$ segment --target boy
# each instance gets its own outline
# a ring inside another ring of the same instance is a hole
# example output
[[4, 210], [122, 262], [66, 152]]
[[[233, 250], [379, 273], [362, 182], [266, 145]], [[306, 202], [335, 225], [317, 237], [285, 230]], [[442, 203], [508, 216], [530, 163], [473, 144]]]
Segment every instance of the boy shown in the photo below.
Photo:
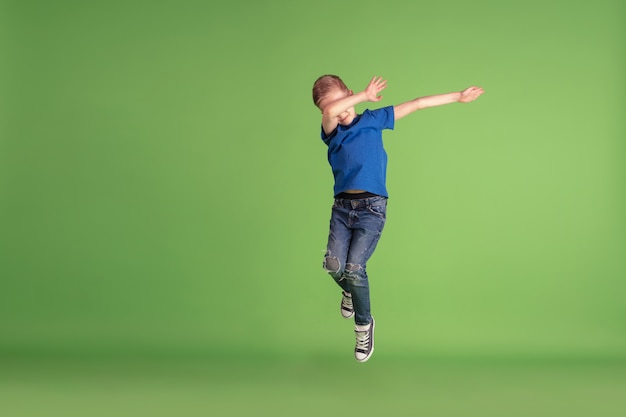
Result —
[[370, 358], [374, 350], [374, 332], [375, 322], [370, 312], [370, 296], [366, 265], [376, 246], [385, 224], [387, 199], [386, 180], [387, 157], [382, 140], [382, 130], [394, 128], [395, 121], [417, 110], [457, 102], [467, 103], [477, 99], [483, 92], [483, 88], [471, 87], [459, 92], [422, 97], [394, 106], [385, 107], [375, 110], [366, 110], [361, 114], [356, 114], [354, 106], [364, 102], [379, 102], [383, 97], [378, 95], [386, 86], [386, 80], [374, 76], [365, 89], [357, 94], [353, 93], [337, 75], [323, 75], [316, 80], [313, 87], [313, 102], [322, 111], [321, 138], [328, 147], [328, 158], [334, 177], [334, 203], [332, 209], [328, 242], [323, 267], [333, 278], [342, 289], [340, 312], [345, 319], [354, 316], [356, 341], [354, 353], [356, 361], [365, 362]]

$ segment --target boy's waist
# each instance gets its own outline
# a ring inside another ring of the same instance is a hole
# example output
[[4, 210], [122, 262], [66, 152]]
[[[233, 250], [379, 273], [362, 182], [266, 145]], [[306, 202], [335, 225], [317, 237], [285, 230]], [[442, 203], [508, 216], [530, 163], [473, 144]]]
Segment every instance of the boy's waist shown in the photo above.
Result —
[[371, 194], [371, 196], [367, 196], [360, 198], [354, 198], [355, 194], [351, 194], [347, 195], [348, 198], [341, 198], [347, 196], [343, 192], [335, 196], [334, 203], [335, 207], [342, 207], [352, 209], [363, 209], [374, 206], [384, 204], [386, 205], [387, 198], [379, 195], [368, 193], [366, 194]]

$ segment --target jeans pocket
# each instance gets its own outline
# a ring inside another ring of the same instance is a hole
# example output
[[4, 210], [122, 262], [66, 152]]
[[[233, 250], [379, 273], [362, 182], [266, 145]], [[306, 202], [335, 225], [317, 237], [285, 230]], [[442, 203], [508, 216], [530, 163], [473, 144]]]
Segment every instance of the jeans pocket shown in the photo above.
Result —
[[372, 205], [368, 207], [368, 211], [373, 214], [377, 215], [383, 218], [387, 217], [386, 216], [386, 206], [384, 205]]

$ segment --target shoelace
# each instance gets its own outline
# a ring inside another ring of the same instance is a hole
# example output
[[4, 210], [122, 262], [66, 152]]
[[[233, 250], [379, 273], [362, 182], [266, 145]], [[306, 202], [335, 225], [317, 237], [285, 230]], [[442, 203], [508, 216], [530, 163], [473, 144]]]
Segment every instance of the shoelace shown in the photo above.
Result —
[[367, 331], [359, 332], [361, 331], [356, 331], [356, 348], [357, 350], [361, 350], [366, 352], [369, 348], [370, 339], [369, 332]]
[[342, 307], [343, 307], [348, 310], [352, 310], [353, 308], [352, 298], [347, 296], [343, 295], [342, 303]]

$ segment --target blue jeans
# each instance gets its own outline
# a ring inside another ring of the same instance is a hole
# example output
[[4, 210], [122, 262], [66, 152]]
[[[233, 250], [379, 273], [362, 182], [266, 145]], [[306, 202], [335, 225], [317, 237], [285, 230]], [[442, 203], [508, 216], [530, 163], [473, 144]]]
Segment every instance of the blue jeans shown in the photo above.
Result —
[[369, 281], [366, 271], [366, 263], [373, 253], [383, 230], [386, 218], [387, 198], [377, 196], [363, 199], [335, 199], [332, 211], [327, 249], [323, 263], [323, 267], [344, 291], [351, 293], [355, 315], [355, 324], [364, 325], [371, 322]]

